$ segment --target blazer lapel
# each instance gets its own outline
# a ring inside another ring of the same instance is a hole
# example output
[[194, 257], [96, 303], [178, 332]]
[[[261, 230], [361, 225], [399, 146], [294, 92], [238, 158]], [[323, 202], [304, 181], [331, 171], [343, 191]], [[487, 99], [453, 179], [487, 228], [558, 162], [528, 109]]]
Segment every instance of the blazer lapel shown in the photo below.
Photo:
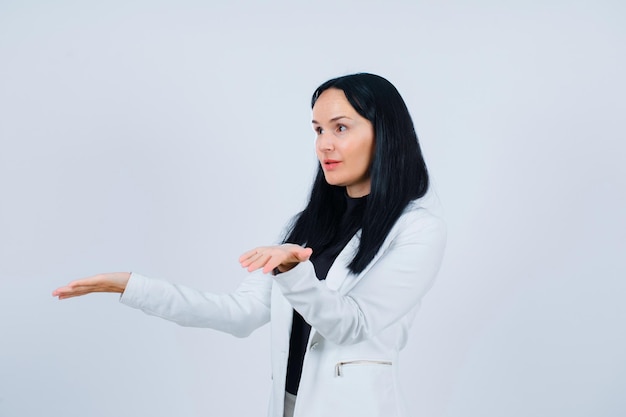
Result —
[[326, 283], [329, 288], [339, 292], [345, 294], [357, 284], [360, 280], [371, 268], [386, 251], [392, 239], [392, 235], [395, 235], [395, 226], [385, 240], [375, 256], [362, 272], [355, 276], [348, 271], [347, 266], [357, 252], [360, 239], [360, 231], [358, 231], [336, 258], [327, 275]]
[[[361, 273], [356, 276], [352, 275], [347, 268], [347, 265], [355, 254], [359, 244], [360, 230], [350, 241], [336, 259], [328, 272], [325, 282], [328, 287], [343, 294], [347, 294], [360, 280], [378, 260], [387, 249], [391, 240], [389, 236], [384, 242], [380, 249], [373, 259]], [[322, 336], [318, 334], [316, 330], [312, 327], [308, 342], [308, 348], [321, 340]]]
[[360, 231], [358, 231], [339, 254], [331, 266], [327, 274], [325, 282], [328, 287], [333, 290], [338, 291], [349, 274], [349, 272], [346, 267], [356, 252], [358, 248], [360, 233]]

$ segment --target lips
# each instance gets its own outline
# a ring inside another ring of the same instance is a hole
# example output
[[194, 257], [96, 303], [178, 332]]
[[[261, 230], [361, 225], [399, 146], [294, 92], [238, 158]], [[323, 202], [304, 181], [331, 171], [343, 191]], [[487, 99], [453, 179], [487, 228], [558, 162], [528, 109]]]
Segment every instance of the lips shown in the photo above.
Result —
[[332, 170], [338, 167], [341, 162], [341, 161], [329, 159], [325, 159], [323, 162], [324, 169], [327, 170]]

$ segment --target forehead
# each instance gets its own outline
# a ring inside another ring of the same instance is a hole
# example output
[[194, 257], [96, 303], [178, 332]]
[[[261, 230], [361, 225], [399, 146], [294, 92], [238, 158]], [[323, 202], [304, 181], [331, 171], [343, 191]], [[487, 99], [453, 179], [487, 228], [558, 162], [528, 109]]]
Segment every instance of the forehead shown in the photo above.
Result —
[[320, 122], [334, 118], [338, 116], [355, 116], [357, 113], [346, 98], [345, 94], [342, 90], [331, 88], [321, 93], [321, 94], [315, 103], [312, 110], [314, 120]]

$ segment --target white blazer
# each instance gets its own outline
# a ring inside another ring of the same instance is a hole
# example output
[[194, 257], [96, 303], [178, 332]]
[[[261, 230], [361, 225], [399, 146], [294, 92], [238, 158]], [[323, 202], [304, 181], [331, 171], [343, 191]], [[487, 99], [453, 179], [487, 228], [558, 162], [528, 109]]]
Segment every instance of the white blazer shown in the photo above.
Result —
[[312, 327], [305, 356], [294, 417], [406, 417], [407, 413], [398, 385], [398, 353], [406, 344], [408, 333], [423, 296], [432, 285], [442, 259], [446, 238], [445, 223], [420, 205], [419, 200], [410, 204], [394, 226], [376, 256], [363, 272], [355, 276], [346, 267], [358, 247], [359, 232], [347, 245], [332, 265], [325, 281], [318, 281], [311, 262], [303, 262], [291, 270], [273, 277], [255, 273], [249, 274], [234, 292], [220, 295], [203, 292], [133, 273], [121, 300], [125, 304], [185, 326], [214, 328], [241, 338], [271, 320], [272, 395], [270, 400], [269, 417], [283, 417], [283, 411], [286, 371], [293, 309], [297, 310]]

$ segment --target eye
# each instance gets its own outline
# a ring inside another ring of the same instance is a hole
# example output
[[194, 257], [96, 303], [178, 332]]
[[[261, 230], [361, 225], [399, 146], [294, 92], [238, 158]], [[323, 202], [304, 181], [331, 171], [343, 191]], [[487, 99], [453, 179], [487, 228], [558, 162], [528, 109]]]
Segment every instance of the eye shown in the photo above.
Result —
[[347, 129], [348, 128], [344, 125], [338, 125], [337, 127], [337, 131], [342, 132], [346, 131]]
[[322, 127], [318, 126], [319, 127], [315, 127], [314, 130], [318, 135], [320, 135], [324, 132], [323, 131]]

